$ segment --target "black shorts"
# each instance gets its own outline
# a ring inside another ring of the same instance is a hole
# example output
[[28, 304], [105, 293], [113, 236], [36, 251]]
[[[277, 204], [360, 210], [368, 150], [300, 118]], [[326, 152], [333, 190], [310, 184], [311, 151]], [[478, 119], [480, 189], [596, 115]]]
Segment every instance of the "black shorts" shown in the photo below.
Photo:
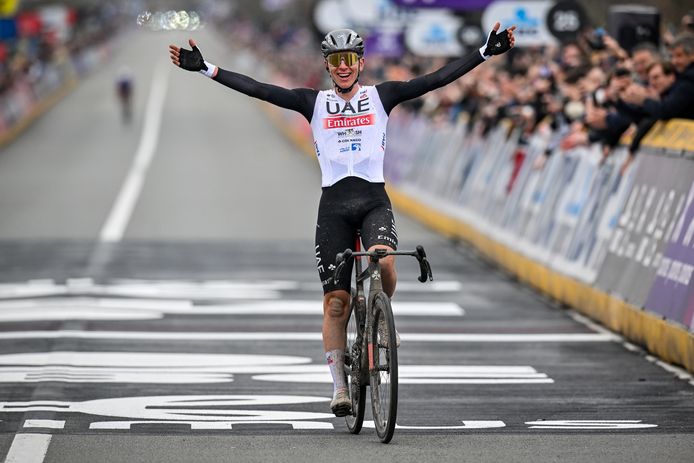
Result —
[[357, 177], [348, 177], [329, 187], [324, 187], [319, 206], [315, 245], [317, 266], [324, 294], [341, 288], [349, 292], [351, 283], [351, 266], [346, 267], [338, 287], [334, 283], [333, 277], [336, 255], [348, 248], [354, 250], [357, 230], [361, 230], [361, 240], [365, 250], [377, 244], [397, 249], [398, 240], [392, 208], [383, 183], [372, 183]]

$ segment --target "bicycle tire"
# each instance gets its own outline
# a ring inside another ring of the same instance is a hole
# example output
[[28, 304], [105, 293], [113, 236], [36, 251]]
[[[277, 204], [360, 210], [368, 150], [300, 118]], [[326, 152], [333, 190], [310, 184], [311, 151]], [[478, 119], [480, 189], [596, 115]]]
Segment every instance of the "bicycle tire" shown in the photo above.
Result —
[[363, 425], [365, 411], [366, 393], [366, 384], [361, 384], [362, 352], [361, 346], [355, 343], [359, 337], [363, 337], [363, 320], [360, 324], [358, 313], [364, 314], [365, 310], [357, 311], [356, 308], [358, 303], [355, 297], [353, 298], [349, 317], [346, 328], [347, 339], [346, 350], [346, 356], [349, 360], [346, 362], [345, 369], [350, 398], [352, 402], [352, 414], [345, 415], [345, 420], [350, 433], [355, 434], [359, 434]]
[[[372, 411], [376, 432], [382, 443], [389, 443], [393, 436], [396, 424], [398, 395], [398, 368], [396, 336], [394, 321], [390, 301], [387, 295], [381, 292], [375, 295], [373, 302], [373, 326], [368, 353], [371, 357], [370, 368], [370, 378]], [[384, 323], [383, 328], [379, 329], [379, 323]]]

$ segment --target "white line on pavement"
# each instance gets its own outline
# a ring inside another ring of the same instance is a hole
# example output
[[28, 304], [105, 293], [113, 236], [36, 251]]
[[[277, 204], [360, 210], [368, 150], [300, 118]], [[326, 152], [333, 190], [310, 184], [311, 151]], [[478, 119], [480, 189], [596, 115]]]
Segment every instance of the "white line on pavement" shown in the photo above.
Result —
[[35, 419], [26, 419], [23, 426], [25, 428], [36, 428], [59, 429], [63, 429], [65, 426], [65, 420]]
[[[140, 340], [195, 341], [251, 341], [255, 340], [278, 341], [322, 341], [321, 332], [172, 332], [94, 331], [56, 330], [54, 331], [26, 331], [4, 332], [0, 333], [0, 340], [23, 339], [96, 339]], [[612, 334], [583, 333], [513, 334], [468, 334], [460, 333], [456, 334], [434, 333], [400, 333], [403, 342], [428, 342], [475, 343], [487, 342], [506, 343], [535, 343], [539, 342], [556, 343], [611, 342], [619, 338]]]
[[139, 146], [129, 173], [116, 201], [100, 234], [100, 241], [105, 242], [117, 242], [121, 240], [143, 185], [146, 174], [155, 152], [159, 136], [162, 111], [168, 85], [168, 78], [171, 66], [165, 66], [161, 61], [155, 70], [151, 85], [151, 89], [147, 106], [145, 121]]
[[4, 463], [42, 463], [45, 457], [52, 437], [50, 434], [16, 434]]

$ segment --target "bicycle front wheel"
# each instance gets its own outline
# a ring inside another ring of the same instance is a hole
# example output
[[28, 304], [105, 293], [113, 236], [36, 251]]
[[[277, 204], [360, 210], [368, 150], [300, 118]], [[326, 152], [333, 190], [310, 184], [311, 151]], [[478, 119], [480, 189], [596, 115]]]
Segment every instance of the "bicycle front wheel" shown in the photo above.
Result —
[[359, 434], [362, 428], [364, 418], [366, 395], [366, 385], [361, 381], [362, 361], [363, 355], [362, 350], [364, 325], [363, 320], [365, 308], [358, 305], [358, 301], [353, 297], [352, 299], [351, 310], [346, 329], [346, 340], [347, 338], [346, 351], [345, 371], [347, 378], [347, 383], [352, 404], [352, 413], [345, 417], [346, 423], [351, 434]]
[[374, 318], [369, 348], [370, 362], [370, 379], [372, 410], [376, 432], [382, 443], [388, 443], [392, 439], [396, 424], [398, 393], [398, 375], [397, 342], [393, 315], [389, 298], [385, 293], [378, 293], [374, 298], [372, 307]]

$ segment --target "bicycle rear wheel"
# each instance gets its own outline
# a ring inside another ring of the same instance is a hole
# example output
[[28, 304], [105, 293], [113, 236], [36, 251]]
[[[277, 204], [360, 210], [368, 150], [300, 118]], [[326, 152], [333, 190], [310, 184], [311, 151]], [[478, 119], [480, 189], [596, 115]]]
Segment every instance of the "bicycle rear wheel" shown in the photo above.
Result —
[[398, 393], [398, 368], [396, 336], [393, 316], [389, 298], [385, 293], [378, 293], [373, 299], [373, 307], [374, 321], [369, 348], [370, 362], [370, 378], [372, 410], [376, 432], [382, 443], [388, 443], [392, 439], [396, 424]]
[[345, 362], [345, 371], [347, 378], [347, 383], [352, 404], [352, 414], [346, 416], [345, 418], [348, 429], [353, 434], [357, 434], [361, 431], [364, 419], [366, 395], [366, 384], [362, 384], [361, 378], [362, 364], [362, 354], [363, 332], [364, 328], [363, 319], [363, 315], [365, 311], [364, 307], [359, 308], [357, 299], [353, 296], [351, 306], [351, 310], [346, 329], [347, 340]]

